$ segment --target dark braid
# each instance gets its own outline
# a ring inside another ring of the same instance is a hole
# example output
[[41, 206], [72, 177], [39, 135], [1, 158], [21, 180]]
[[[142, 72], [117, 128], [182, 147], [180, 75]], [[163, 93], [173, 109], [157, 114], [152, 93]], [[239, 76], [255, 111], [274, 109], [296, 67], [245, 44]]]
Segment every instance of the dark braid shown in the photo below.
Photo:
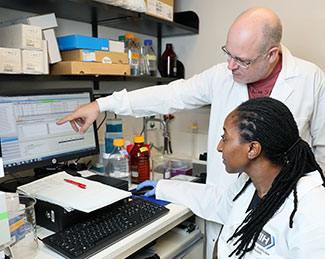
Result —
[[[281, 206], [292, 191], [294, 196], [294, 208], [289, 219], [289, 227], [293, 228], [293, 219], [298, 206], [297, 185], [298, 180], [307, 173], [318, 170], [325, 184], [325, 179], [321, 169], [317, 163], [313, 153], [308, 143], [300, 139], [297, 126], [292, 114], [286, 106], [281, 102], [271, 98], [254, 98], [242, 104], [236, 109], [235, 120], [241, 136], [242, 142], [258, 141], [261, 145], [262, 149], [262, 155], [276, 165], [282, 165], [282, 169], [274, 180], [270, 189], [254, 209], [251, 210], [244, 220], [229, 239], [228, 242], [238, 236], [238, 240], [234, 243], [235, 249], [229, 256], [230, 258], [234, 253], [241, 258], [248, 252], [253, 249], [260, 233], [264, 226]], [[236, 196], [234, 200], [238, 198], [252, 181], [247, 181], [245, 185], [242, 189]]]

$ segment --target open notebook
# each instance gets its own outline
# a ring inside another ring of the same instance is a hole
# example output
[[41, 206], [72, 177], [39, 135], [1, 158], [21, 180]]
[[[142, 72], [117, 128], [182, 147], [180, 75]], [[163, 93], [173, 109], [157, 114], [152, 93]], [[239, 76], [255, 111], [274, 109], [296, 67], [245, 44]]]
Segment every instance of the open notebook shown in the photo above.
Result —
[[[131, 196], [131, 193], [114, 187], [80, 177], [71, 176], [65, 172], [60, 172], [43, 178], [19, 187], [17, 191], [25, 193], [40, 200], [46, 201], [63, 207], [68, 211], [72, 211], [74, 209], [85, 212], [90, 212], [108, 205], [120, 200]], [[85, 189], [81, 188], [74, 184], [65, 181], [65, 179], [71, 180], [81, 184], [86, 185]]]

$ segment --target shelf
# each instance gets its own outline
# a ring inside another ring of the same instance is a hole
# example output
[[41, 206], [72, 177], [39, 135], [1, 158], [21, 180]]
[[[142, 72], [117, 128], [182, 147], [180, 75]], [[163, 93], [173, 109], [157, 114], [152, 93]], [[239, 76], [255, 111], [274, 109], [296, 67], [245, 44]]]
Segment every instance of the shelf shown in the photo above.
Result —
[[178, 78], [166, 78], [162, 77], [144, 76], [127, 76], [105, 75], [48, 75], [36, 75], [18, 74], [20, 75], [14, 74], [0, 74], [0, 81], [33, 81], [37, 82], [44, 81], [117, 81], [136, 82], [136, 81], [140, 82], [157, 83], [157, 84], [162, 83], [168, 83]]
[[[123, 30], [126, 32], [134, 32], [157, 37], [158, 41], [157, 52], [158, 58], [158, 62], [161, 55], [161, 39], [167, 37], [190, 35], [198, 34], [199, 26], [199, 20], [197, 14], [191, 11], [174, 13], [174, 22], [168, 21], [151, 16], [144, 13], [135, 12], [118, 7], [89, 0], [32, 0], [28, 1], [24, 0], [0, 0], [0, 7], [10, 9], [38, 14], [55, 13], [58, 18], [78, 21], [92, 24], [93, 36], [97, 36], [97, 26], [100, 25]], [[38, 82], [45, 81], [94, 81], [94, 89], [99, 89], [99, 81], [142, 82], [156, 84], [162, 84], [169, 83], [177, 78], [165, 78], [145, 76], [118, 76], [102, 75], [98, 76], [92, 75], [22, 75], [0, 74], [0, 81], [34, 81]]]
[[115, 28], [144, 34], [157, 37], [167, 37], [198, 34], [199, 19], [194, 12], [182, 12], [173, 14], [175, 22], [171, 22], [148, 15], [101, 3], [89, 0], [30, 0], [27, 4], [26, 0], [0, 0], [0, 7], [34, 13], [43, 14], [54, 12], [57, 17], [83, 22]]

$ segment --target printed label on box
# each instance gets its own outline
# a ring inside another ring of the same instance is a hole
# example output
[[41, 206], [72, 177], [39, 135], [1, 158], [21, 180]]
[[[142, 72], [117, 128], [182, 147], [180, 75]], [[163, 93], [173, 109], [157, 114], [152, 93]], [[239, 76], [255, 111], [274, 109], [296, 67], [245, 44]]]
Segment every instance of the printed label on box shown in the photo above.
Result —
[[106, 56], [102, 58], [102, 63], [106, 63], [111, 64], [113, 63], [111, 59], [108, 57]]
[[94, 62], [96, 61], [96, 57], [95, 52], [94, 50], [83, 50], [82, 53], [83, 57], [83, 61], [86, 62]]
[[25, 42], [24, 46], [29, 47], [36, 48], [40, 48], [41, 46], [40, 41], [35, 39], [25, 38]]
[[147, 3], [147, 12], [160, 16], [162, 16], [162, 3], [158, 1], [154, 0], [148, 0]]
[[168, 19], [173, 20], [173, 8], [171, 6], [164, 3], [163, 4], [163, 12], [162, 16]]

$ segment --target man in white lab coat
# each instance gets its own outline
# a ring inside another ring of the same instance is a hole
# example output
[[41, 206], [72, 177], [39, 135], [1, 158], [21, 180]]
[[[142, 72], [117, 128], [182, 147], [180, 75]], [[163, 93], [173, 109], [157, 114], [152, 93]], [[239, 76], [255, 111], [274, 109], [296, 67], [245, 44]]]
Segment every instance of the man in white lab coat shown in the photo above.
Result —
[[[280, 43], [282, 34], [282, 27], [279, 18], [270, 10], [266, 8], [252, 8], [243, 13], [235, 20], [228, 33], [226, 44], [221, 50], [226, 54], [228, 62], [216, 65], [205, 71], [187, 80], [178, 80], [166, 85], [156, 86], [129, 92], [123, 90], [107, 97], [98, 99], [90, 104], [78, 108], [75, 112], [58, 122], [60, 124], [70, 121], [73, 128], [78, 131], [77, 123], [80, 127], [80, 133], [85, 132], [101, 111], [111, 111], [120, 115], [149, 116], [155, 114], [166, 114], [185, 109], [194, 109], [211, 103], [210, 123], [209, 127], [208, 142], [207, 183], [216, 185], [223, 192], [228, 186], [236, 180], [236, 176], [227, 174], [222, 163], [221, 155], [216, 150], [219, 138], [222, 133], [222, 125], [227, 114], [244, 101], [256, 97], [270, 96], [283, 102], [289, 107], [297, 122], [301, 137], [311, 145], [318, 162], [324, 170], [325, 164], [325, 80], [323, 71], [313, 64], [292, 56], [288, 49]], [[207, 258], [212, 258], [213, 251], [220, 229], [215, 223], [207, 222]]]

